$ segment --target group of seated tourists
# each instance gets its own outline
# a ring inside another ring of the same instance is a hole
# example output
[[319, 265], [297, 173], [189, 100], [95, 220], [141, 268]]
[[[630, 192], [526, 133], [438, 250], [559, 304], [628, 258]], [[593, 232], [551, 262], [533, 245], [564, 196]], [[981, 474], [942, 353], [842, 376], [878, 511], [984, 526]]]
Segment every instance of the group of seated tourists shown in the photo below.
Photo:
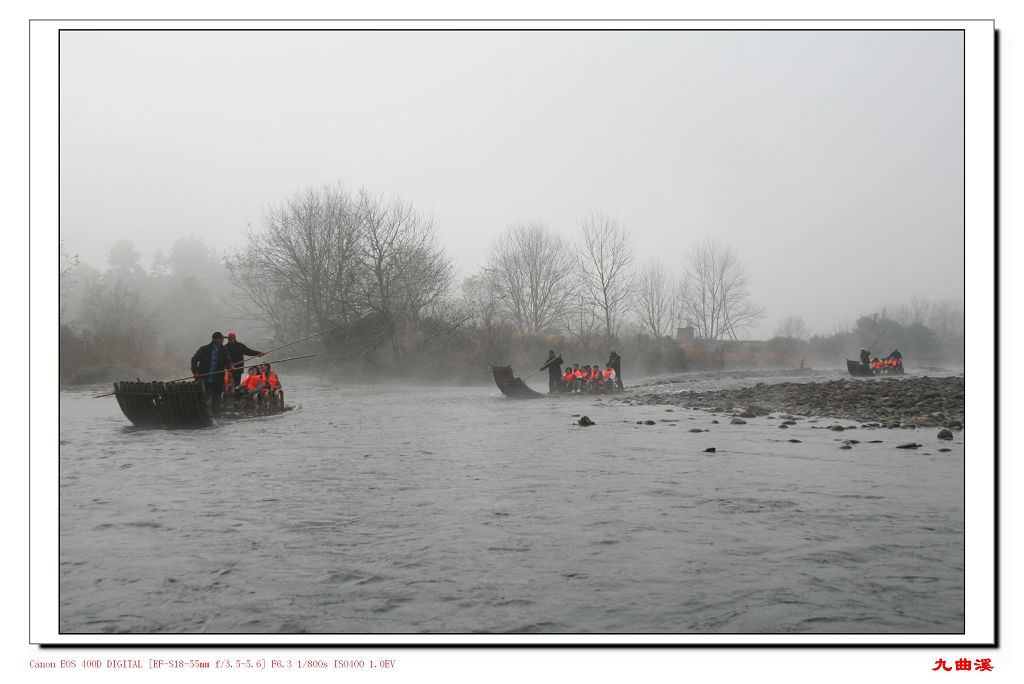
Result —
[[283, 406], [283, 390], [277, 372], [271, 369], [270, 363], [252, 365], [236, 387], [230, 383], [232, 379], [229, 374], [226, 394], [233, 396], [236, 401], [245, 408], [260, 406], [264, 408], [279, 407]]
[[571, 393], [604, 391], [614, 389], [616, 385], [616, 373], [612, 365], [607, 363], [603, 371], [598, 364], [581, 366], [575, 363], [572, 367], [567, 366], [561, 377], [563, 382], [562, 391]]
[[875, 357], [870, 361], [870, 366], [874, 374], [893, 373], [898, 373], [902, 371], [903, 364], [901, 358], [895, 358], [889, 357], [881, 359]]

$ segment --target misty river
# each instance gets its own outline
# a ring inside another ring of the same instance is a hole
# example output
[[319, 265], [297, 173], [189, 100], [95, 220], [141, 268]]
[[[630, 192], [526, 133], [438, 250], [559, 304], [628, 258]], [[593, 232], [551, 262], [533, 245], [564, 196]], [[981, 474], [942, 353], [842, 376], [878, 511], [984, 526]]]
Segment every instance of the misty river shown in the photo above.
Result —
[[[936, 453], [935, 430], [858, 429], [861, 444], [841, 452], [835, 433], [802, 422], [785, 432], [763, 416], [740, 426], [711, 424], [710, 412], [660, 406], [629, 406], [607, 397], [572, 397], [519, 401], [505, 399], [494, 386], [457, 387], [343, 386], [309, 377], [283, 376], [287, 400], [299, 408], [279, 416], [219, 422], [206, 430], [133, 429], [113, 398], [93, 399], [96, 388], [60, 391], [60, 630], [65, 633], [777, 633], [958, 633], [964, 630], [964, 433], [958, 433], [946, 453]], [[709, 375], [681, 388], [705, 389], [772, 379]], [[926, 447], [912, 453], [893, 446], [910, 438]], [[575, 426], [578, 414], [591, 416], [596, 426]]]

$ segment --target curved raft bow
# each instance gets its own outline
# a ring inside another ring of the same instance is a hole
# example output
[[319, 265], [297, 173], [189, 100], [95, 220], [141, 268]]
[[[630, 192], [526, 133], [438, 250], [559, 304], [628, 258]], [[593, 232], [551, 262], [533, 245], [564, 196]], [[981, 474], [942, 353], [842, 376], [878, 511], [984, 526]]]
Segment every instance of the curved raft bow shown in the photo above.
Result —
[[516, 399], [529, 399], [542, 397], [547, 395], [539, 393], [527, 386], [523, 380], [514, 376], [511, 366], [491, 366], [492, 373], [495, 381], [499, 389], [505, 396]]

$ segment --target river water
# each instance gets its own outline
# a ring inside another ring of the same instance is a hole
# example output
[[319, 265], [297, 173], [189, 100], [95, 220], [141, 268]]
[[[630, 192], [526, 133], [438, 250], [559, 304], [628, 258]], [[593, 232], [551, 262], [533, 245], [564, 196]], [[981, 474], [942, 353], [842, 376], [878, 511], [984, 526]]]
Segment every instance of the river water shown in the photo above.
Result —
[[[941, 444], [932, 429], [831, 431], [807, 420], [780, 431], [777, 417], [756, 418], [739, 427], [703, 411], [623, 405], [612, 399], [583, 397], [512, 401], [492, 387], [336, 386], [312, 378], [286, 377], [287, 400], [299, 408], [279, 416], [229, 422], [198, 430], [133, 429], [113, 399], [93, 399], [94, 390], [60, 391], [60, 630], [65, 633], [316, 633], [349, 634], [440, 633], [961, 633], [964, 629], [964, 432]], [[677, 384], [681, 391], [767, 381], [765, 374], [706, 374]], [[911, 439], [925, 445], [914, 452], [893, 448]], [[577, 414], [589, 415], [597, 425], [577, 427]], [[838, 449], [851, 435], [861, 441], [851, 450]]]

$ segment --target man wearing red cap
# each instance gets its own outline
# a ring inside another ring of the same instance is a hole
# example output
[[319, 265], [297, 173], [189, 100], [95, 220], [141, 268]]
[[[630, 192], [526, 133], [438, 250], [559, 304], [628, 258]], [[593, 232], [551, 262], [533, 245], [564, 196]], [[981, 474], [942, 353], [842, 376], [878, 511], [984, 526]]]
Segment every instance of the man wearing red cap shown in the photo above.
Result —
[[237, 341], [237, 337], [235, 332], [228, 332], [228, 342], [224, 346], [234, 367], [232, 374], [233, 383], [236, 388], [240, 385], [245, 355], [254, 356], [262, 356], [263, 352], [252, 350], [243, 343]]

